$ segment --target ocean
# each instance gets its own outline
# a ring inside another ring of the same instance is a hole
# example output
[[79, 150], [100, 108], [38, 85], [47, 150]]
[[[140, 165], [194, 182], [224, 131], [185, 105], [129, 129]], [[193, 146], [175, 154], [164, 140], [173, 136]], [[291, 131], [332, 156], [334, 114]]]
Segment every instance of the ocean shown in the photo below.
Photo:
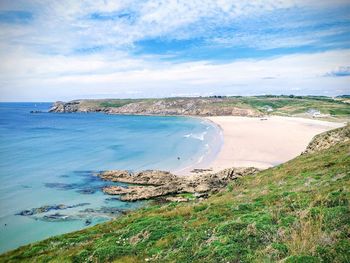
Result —
[[[105, 221], [120, 215], [125, 211], [143, 206], [145, 202], [122, 202], [116, 197], [105, 195], [101, 190], [103, 186], [113, 184], [99, 179], [96, 175], [99, 171], [114, 169], [125, 169], [135, 171], [150, 169], [161, 169], [173, 171], [188, 169], [197, 163], [197, 167], [215, 157], [220, 149], [220, 132], [217, 126], [198, 118], [178, 117], [111, 115], [99, 113], [46, 113], [52, 103], [0, 103], [0, 252], [4, 252], [25, 244], [52, 236], [77, 230]], [[29, 113], [33, 111], [43, 111], [43, 113]]]

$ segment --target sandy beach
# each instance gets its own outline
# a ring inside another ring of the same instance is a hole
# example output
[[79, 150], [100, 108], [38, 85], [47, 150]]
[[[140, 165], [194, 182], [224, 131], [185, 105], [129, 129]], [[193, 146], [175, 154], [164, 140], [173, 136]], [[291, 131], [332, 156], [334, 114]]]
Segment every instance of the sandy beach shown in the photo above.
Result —
[[256, 118], [229, 116], [217, 116], [205, 118], [221, 127], [224, 138], [224, 142], [221, 150], [214, 161], [206, 166], [216, 171], [232, 167], [247, 167], [251, 166], [263, 169], [271, 167], [287, 161], [294, 158], [304, 151], [308, 144], [314, 136], [325, 131], [344, 126], [344, 123], [338, 123], [299, 118], [274, 116], [265, 118]]

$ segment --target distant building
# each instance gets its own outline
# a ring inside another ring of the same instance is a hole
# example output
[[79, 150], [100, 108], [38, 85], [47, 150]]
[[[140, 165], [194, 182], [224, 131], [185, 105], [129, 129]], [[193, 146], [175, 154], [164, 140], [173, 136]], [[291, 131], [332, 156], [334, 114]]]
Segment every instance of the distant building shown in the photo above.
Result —
[[264, 105], [266, 106], [263, 106], [263, 109], [267, 112], [272, 112], [273, 110], [274, 109], [270, 106], [268, 105]]
[[309, 109], [306, 113], [314, 118], [320, 118], [329, 116], [331, 115], [326, 114], [322, 114], [319, 110], [315, 109]]

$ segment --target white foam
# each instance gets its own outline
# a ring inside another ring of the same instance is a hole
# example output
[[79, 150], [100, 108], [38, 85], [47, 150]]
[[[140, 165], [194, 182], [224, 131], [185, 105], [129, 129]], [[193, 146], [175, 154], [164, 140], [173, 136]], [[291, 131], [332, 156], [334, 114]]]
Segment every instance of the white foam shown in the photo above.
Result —
[[190, 138], [197, 139], [203, 141], [205, 136], [207, 133], [208, 132], [201, 132], [203, 133], [194, 134], [192, 133], [184, 135], [185, 138]]

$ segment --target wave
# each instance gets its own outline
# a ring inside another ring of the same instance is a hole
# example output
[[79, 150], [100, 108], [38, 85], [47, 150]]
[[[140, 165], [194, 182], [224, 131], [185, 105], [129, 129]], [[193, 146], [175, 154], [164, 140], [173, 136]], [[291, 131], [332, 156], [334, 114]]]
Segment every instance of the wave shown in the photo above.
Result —
[[201, 132], [203, 133], [194, 134], [192, 133], [184, 135], [185, 138], [190, 138], [197, 139], [203, 141], [205, 136], [207, 133], [208, 132]]

